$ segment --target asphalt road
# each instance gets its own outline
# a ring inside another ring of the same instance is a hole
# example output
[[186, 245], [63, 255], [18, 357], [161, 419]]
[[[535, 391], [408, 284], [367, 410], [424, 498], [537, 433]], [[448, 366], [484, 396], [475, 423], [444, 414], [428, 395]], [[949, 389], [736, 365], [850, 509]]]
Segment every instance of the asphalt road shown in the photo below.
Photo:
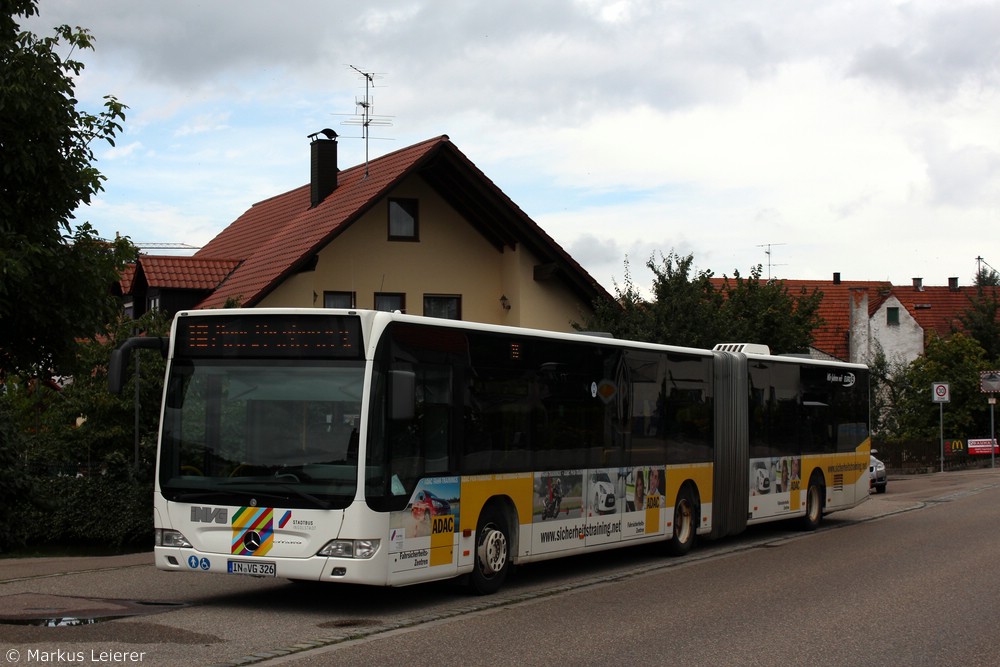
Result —
[[[995, 665], [1000, 644], [993, 629], [1000, 584], [992, 561], [1000, 550], [1000, 471], [984, 470], [890, 479], [889, 491], [853, 510], [828, 516], [822, 530], [804, 534], [785, 524], [759, 527], [738, 538], [702, 545], [683, 559], [665, 559], [642, 547], [522, 567], [498, 596], [472, 597], [454, 583], [387, 589], [294, 584], [224, 576], [158, 572], [147, 554], [101, 559], [0, 560], [0, 664], [76, 664], [171, 665], [244, 664], [309, 666], [370, 664], [389, 665], [566, 664], [798, 665]], [[26, 615], [58, 615], [84, 603], [96, 608], [89, 615], [121, 618], [72, 627], [39, 627], [4, 623]]]

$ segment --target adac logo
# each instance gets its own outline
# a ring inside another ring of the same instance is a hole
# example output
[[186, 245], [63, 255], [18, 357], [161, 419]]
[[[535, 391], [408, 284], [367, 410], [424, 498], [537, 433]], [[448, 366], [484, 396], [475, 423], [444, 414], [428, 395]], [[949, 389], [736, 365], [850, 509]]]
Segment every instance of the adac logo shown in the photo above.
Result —
[[454, 515], [445, 515], [443, 516], [437, 516], [432, 518], [432, 534], [453, 533], [455, 524]]

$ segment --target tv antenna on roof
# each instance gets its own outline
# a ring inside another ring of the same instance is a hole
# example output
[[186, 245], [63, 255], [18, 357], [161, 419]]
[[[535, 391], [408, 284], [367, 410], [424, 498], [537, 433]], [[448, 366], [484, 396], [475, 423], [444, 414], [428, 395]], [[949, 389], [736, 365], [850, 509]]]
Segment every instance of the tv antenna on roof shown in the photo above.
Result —
[[767, 257], [767, 276], [768, 280], [771, 280], [771, 270], [772, 266], [783, 266], [786, 264], [776, 264], [772, 263], [772, 246], [783, 245], [787, 245], [784, 243], [768, 243], [766, 244], [759, 244], [757, 247], [765, 248], [765, 254]]
[[355, 99], [356, 110], [355, 117], [341, 123], [345, 125], [360, 125], [362, 129], [362, 137], [365, 143], [365, 177], [368, 177], [369, 153], [370, 126], [392, 126], [391, 116], [374, 115], [374, 104], [370, 90], [375, 87], [375, 80], [380, 79], [384, 76], [373, 72], [366, 72], [352, 65], [347, 66], [359, 73], [365, 80], [365, 94], [363, 99]]

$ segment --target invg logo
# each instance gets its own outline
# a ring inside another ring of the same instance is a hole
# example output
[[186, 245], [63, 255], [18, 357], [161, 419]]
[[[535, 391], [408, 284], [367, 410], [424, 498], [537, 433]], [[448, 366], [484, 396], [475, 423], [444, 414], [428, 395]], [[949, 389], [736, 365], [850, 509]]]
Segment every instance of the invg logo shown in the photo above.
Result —
[[227, 524], [228, 522], [228, 510], [225, 508], [220, 508], [193, 506], [191, 508], [190, 520], [193, 522]]

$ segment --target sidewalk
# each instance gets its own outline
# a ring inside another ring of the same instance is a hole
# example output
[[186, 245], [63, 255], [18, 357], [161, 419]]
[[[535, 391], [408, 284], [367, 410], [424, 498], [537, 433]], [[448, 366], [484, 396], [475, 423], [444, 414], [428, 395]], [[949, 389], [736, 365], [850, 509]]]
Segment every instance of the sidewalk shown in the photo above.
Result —
[[0, 584], [7, 582], [42, 576], [58, 576], [63, 574], [130, 566], [153, 565], [153, 552], [142, 552], [116, 556], [54, 557], [18, 558], [0, 559]]
[[872, 494], [869, 499], [850, 509], [835, 512], [829, 515], [831, 518], [861, 521], [920, 508], [925, 503], [908, 498], [898, 498], [888, 494]]

